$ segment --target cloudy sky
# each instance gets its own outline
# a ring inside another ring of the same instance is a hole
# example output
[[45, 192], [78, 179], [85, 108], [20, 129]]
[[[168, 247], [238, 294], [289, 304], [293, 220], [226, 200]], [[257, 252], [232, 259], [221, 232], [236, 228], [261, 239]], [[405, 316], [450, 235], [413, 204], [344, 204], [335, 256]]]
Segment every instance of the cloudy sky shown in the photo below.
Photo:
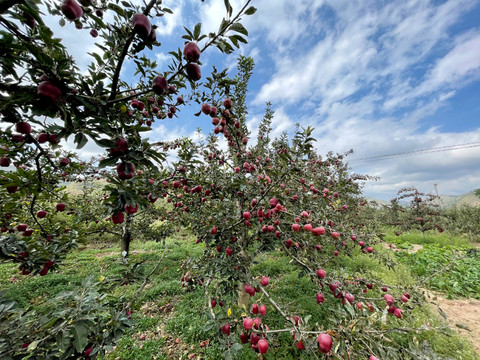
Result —
[[[480, 0], [408, 0], [404, 1], [298, 0], [253, 0], [251, 4], [259, 9], [255, 15], [244, 18], [242, 22], [249, 31], [249, 43], [228, 58], [215, 49], [208, 49], [202, 57], [204, 75], [213, 63], [219, 68], [234, 67], [237, 54], [252, 56], [257, 64], [248, 95], [249, 123], [254, 132], [263, 114], [265, 102], [271, 101], [276, 113], [272, 126], [274, 136], [292, 129], [295, 123], [315, 127], [316, 145], [320, 153], [354, 151], [350, 158], [352, 172], [379, 176], [381, 180], [367, 184], [366, 195], [390, 200], [401, 187], [413, 185], [424, 191], [432, 191], [436, 183], [440, 194], [458, 195], [480, 187], [480, 72]], [[154, 52], [160, 67], [168, 67], [168, 52], [182, 46], [183, 24], [190, 28], [202, 21], [204, 32], [216, 31], [225, 12], [223, 0], [165, 0], [163, 5], [172, 8], [175, 14], [152, 20], [159, 26], [157, 38], [163, 44]], [[148, 136], [155, 140], [193, 134], [198, 126], [205, 132], [211, 131], [211, 123], [205, 118], [194, 118], [185, 110], [179, 118], [157, 124]], [[85, 36], [85, 43], [78, 47], [78, 32], [65, 32], [66, 28], [59, 30], [66, 41], [75, 41], [72, 52], [81, 67], [89, 62], [84, 48], [94, 50], [93, 40]], [[231, 1], [235, 11], [239, 9], [244, 1]], [[95, 151], [94, 146], [88, 146], [85, 155]], [[127, 63], [125, 75], [130, 71]]]

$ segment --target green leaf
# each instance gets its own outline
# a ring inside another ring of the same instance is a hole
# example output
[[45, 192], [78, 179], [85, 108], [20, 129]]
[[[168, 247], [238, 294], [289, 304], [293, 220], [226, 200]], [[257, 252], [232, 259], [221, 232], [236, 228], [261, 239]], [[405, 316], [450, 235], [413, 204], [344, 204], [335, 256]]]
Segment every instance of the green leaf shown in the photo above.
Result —
[[229, 2], [229, 0], [224, 0], [225, 7], [228, 14], [230, 16], [232, 15], [233, 9]]
[[248, 36], [248, 32], [246, 28], [240, 23], [235, 23], [230, 26], [230, 30], [232, 30], [243, 34], [247, 36]]
[[246, 15], [252, 15], [258, 10], [253, 6], [252, 6], [248, 8], [245, 12]]
[[72, 331], [74, 338], [74, 345], [77, 352], [82, 353], [85, 348], [88, 342], [87, 331], [86, 327], [82, 324], [81, 323], [77, 323], [72, 330]]
[[113, 141], [112, 141], [109, 139], [94, 139], [94, 140], [98, 146], [105, 148], [111, 148], [115, 146]]
[[201, 23], [197, 23], [199, 24], [196, 24], [194, 28], [194, 32], [193, 35], [194, 39], [198, 39], [200, 35], [201, 31]]
[[112, 166], [116, 164], [117, 160], [116, 158], [106, 158], [108, 159], [103, 159], [103, 160], [99, 162], [99, 168], [103, 168], [107, 166]]
[[87, 144], [88, 140], [88, 138], [82, 133], [77, 133], [73, 142], [77, 144], [77, 149], [81, 149], [82, 148]]

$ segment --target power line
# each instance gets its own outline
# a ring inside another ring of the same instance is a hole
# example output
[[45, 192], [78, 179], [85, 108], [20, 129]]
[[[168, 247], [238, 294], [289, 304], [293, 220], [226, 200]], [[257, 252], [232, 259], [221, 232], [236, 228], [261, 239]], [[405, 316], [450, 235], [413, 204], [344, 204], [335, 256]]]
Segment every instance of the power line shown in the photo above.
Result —
[[382, 160], [394, 158], [399, 158], [418, 155], [423, 155], [423, 154], [439, 152], [449, 151], [463, 149], [467, 148], [480, 147], [480, 142], [473, 142], [469, 143], [454, 145], [444, 146], [440, 147], [436, 147], [428, 149], [421, 149], [403, 152], [398, 153], [381, 155], [356, 159], [352, 159], [349, 163], [353, 163], [369, 161]]

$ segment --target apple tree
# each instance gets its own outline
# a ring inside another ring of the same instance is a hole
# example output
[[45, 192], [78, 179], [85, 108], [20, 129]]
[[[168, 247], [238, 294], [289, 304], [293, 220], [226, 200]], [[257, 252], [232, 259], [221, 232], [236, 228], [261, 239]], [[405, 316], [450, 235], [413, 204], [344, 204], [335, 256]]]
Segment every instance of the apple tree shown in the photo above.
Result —
[[[392, 343], [382, 327], [382, 321], [401, 322], [418, 300], [410, 299], [410, 294], [399, 288], [390, 288], [375, 277], [363, 278], [347, 274], [342, 267], [343, 257], [362, 253], [368, 257], [377, 257], [374, 245], [378, 241], [375, 226], [365, 221], [365, 200], [361, 195], [361, 183], [369, 177], [349, 174], [344, 154], [329, 153], [323, 158], [314, 149], [313, 129], [297, 127], [291, 140], [285, 133], [275, 140], [270, 138], [275, 119], [271, 106], [267, 104], [265, 115], [260, 125], [255, 145], [249, 145], [252, 141], [246, 122], [246, 89], [254, 66], [252, 58], [239, 57], [239, 72], [235, 78], [211, 87], [216, 90], [201, 106], [200, 116], [212, 121], [212, 132], [195, 144], [183, 144], [178, 153], [179, 160], [164, 183], [167, 199], [174, 207], [171, 221], [179, 221], [195, 235], [197, 243], [205, 249], [200, 259], [187, 259], [182, 266], [181, 285], [187, 289], [200, 286], [205, 289], [206, 329], [217, 329], [218, 340], [225, 348], [224, 357], [236, 357], [244, 343], [260, 354], [265, 354], [275, 341], [275, 334], [286, 332], [292, 334], [292, 348], [340, 356], [402, 358], [401, 344]], [[311, 302], [318, 304], [318, 312], [299, 318], [289, 296], [275, 298], [269, 292], [270, 276], [252, 271], [253, 266], [262, 255], [279, 249], [284, 252], [300, 270], [300, 275], [309, 277], [317, 289], [311, 292]], [[283, 323], [269, 323], [268, 312], [278, 312], [283, 319]]]
[[[397, 197], [391, 200], [391, 204], [389, 208], [389, 212], [393, 221], [388, 225], [393, 225], [398, 229], [397, 234], [401, 234], [402, 231], [416, 230], [420, 231], [424, 237], [425, 232], [436, 229], [440, 232], [444, 232], [443, 221], [443, 215], [438, 201], [439, 197], [431, 193], [424, 193], [413, 187], [403, 188], [398, 192]], [[402, 202], [409, 202], [403, 206]]]
[[[65, 174], [81, 170], [74, 152], [65, 151], [65, 141], [73, 142], [79, 152], [90, 140], [108, 152], [95, 166], [102, 168], [116, 167], [116, 171], [109, 171], [104, 174], [109, 180], [105, 202], [116, 223], [129, 222], [129, 214], [149, 202], [132, 181], [141, 171], [153, 171], [157, 176], [165, 158], [164, 151], [145, 136], [155, 122], [181, 117], [180, 110], [190, 102], [198, 100], [202, 77], [201, 53], [213, 45], [228, 55], [241, 42], [246, 42], [247, 30], [240, 24], [241, 16], [255, 13], [248, 0], [235, 15], [229, 1], [225, 2], [227, 14], [216, 33], [202, 34], [200, 23], [178, 40], [178, 50], [170, 52], [171, 61], [167, 68], [159, 68], [151, 58], [153, 53], [162, 49], [157, 37], [155, 19], [173, 13], [159, 1], [150, 0], [142, 4], [128, 1], [82, 0], [50, 1], [30, 0], [24, 1], [8, 0], [1, 2], [1, 37], [0, 112], [2, 117], [1, 146], [0, 152], [2, 205], [2, 230], [0, 252], [1, 259], [17, 261], [25, 272], [43, 272], [47, 263], [49, 269], [57, 265], [68, 250], [75, 245], [77, 234], [75, 229], [66, 230], [52, 215], [62, 211], [54, 207], [62, 201], [57, 190], [65, 179]], [[68, 31], [77, 31], [80, 36], [96, 38], [97, 51], [91, 53], [92, 61], [85, 74], [79, 69], [61, 39], [57, 38], [49, 26], [53, 21], [57, 21]], [[135, 65], [134, 76], [121, 75], [126, 62]], [[122, 243], [128, 244], [130, 236], [127, 230]], [[49, 201], [51, 209], [43, 209], [44, 203]]]

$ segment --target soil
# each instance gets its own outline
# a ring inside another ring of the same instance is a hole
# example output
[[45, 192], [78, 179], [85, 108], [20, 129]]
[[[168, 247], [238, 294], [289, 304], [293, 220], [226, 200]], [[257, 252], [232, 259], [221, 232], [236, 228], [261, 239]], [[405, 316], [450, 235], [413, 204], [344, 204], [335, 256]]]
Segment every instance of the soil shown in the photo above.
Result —
[[453, 330], [470, 341], [478, 354], [480, 354], [480, 301], [475, 299], [457, 299], [451, 300], [444, 298], [441, 294], [426, 290], [426, 298], [441, 314], [443, 313], [446, 317], [446, 321]]

